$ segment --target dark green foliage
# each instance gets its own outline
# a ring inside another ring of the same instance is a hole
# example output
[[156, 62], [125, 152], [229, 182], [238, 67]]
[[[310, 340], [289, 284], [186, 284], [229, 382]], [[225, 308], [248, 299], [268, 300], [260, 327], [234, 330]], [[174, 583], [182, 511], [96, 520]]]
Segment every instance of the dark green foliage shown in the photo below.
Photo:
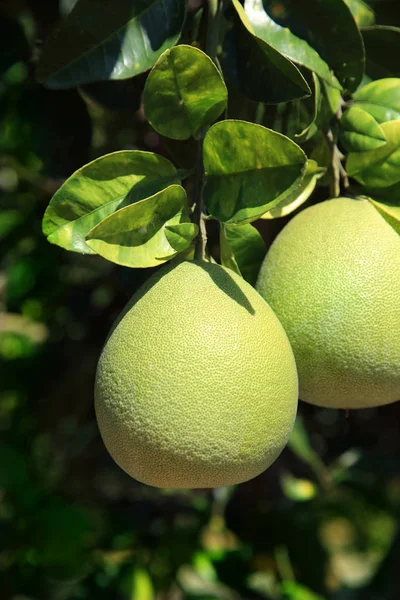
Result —
[[[400, 585], [399, 561], [400, 473], [399, 404], [349, 414], [303, 405], [288, 448], [268, 472], [238, 488], [179, 492], [146, 488], [121, 472], [104, 450], [95, 421], [92, 386], [97, 359], [112, 322], [152, 270], [120, 267], [122, 253], [131, 267], [155, 265], [176, 256], [193, 257], [198, 229], [191, 209], [204, 192], [208, 246], [206, 254], [254, 283], [264, 249], [303, 202], [315, 202], [340, 193], [367, 195], [392, 226], [400, 229], [400, 153], [399, 7], [397, 1], [291, 0], [226, 2], [213, 18], [219, 29], [213, 39], [207, 33], [207, 6], [189, 5], [182, 1], [80, 0], [71, 13], [72, 1], [3, 0], [0, 9], [0, 594], [2, 600], [221, 600], [398, 600]], [[184, 90], [154, 90], [142, 106], [143, 91], [160, 77], [158, 58], [172, 47], [169, 56], [191, 53], [199, 57], [199, 78], [183, 76]], [[180, 122], [181, 103], [189, 98], [189, 111]]]

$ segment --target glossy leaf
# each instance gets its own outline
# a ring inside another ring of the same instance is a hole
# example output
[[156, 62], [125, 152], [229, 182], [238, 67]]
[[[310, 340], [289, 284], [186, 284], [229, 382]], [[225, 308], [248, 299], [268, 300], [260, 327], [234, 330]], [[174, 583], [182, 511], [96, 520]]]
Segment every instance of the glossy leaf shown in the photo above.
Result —
[[[165, 229], [189, 221], [187, 214], [187, 200], [185, 191], [180, 185], [172, 185], [154, 195], [119, 210], [105, 219], [90, 231], [86, 237], [87, 243], [94, 251], [103, 257], [117, 264], [134, 268], [152, 267], [163, 263], [176, 255], [177, 251], [170, 243], [167, 237]], [[187, 240], [186, 248], [190, 247], [191, 241]], [[181, 241], [180, 245], [183, 250], [184, 245]]]
[[400, 235], [400, 201], [396, 202], [398, 203], [380, 202], [371, 198], [368, 198], [369, 200], [379, 212], [385, 219], [395, 230]]
[[380, 124], [387, 139], [387, 143], [379, 148], [367, 152], [349, 153], [347, 160], [346, 167], [348, 175], [355, 178], [358, 182], [366, 186], [381, 188], [392, 185], [400, 181], [400, 121], [391, 121]]
[[153, 68], [147, 79], [144, 91], [144, 107], [147, 118], [156, 131], [163, 135], [174, 139], [183, 140], [196, 135], [201, 129], [212, 124], [220, 115], [227, 105], [227, 90], [219, 71], [211, 59], [203, 52], [197, 48], [185, 45], [180, 45], [164, 53]]
[[[323, 2], [316, 0], [295, 3], [287, 0], [245, 0], [244, 8], [255, 33], [270, 44], [277, 50], [295, 62], [313, 71], [330, 84], [339, 87], [336, 76], [343, 86], [350, 91], [357, 89], [364, 73], [364, 54], [361, 36], [349, 9], [342, 0]], [[340, 27], [331, 27], [334, 22], [340, 23]], [[343, 45], [343, 38], [347, 40]], [[336, 78], [331, 71], [335, 72]]]
[[306, 167], [306, 156], [299, 146], [286, 137], [262, 126], [244, 121], [226, 120], [212, 126], [205, 137], [203, 149], [204, 162], [207, 178], [204, 195], [207, 208], [212, 216], [224, 223], [246, 223], [254, 220], [276, 205], [281, 194], [298, 185], [302, 178]]
[[340, 104], [341, 98], [341, 92], [337, 89], [328, 84], [324, 81], [322, 81], [322, 93], [327, 105], [327, 112], [332, 116], [336, 114], [338, 110]]
[[362, 30], [362, 34], [366, 52], [366, 73], [375, 79], [393, 77], [400, 77], [400, 63], [398, 58], [400, 51], [400, 28], [380, 25], [379, 26], [369, 27]]
[[309, 121], [302, 131], [295, 134], [295, 139], [300, 143], [306, 141], [312, 137], [315, 133], [317, 129], [315, 123], [320, 109], [321, 101], [321, 87], [320, 82], [317, 75], [313, 72], [311, 73], [312, 81], [312, 94], [311, 98], [304, 100], [303, 103], [309, 107], [310, 116]]
[[[268, 104], [275, 104], [310, 95], [311, 91], [306, 81], [296, 66], [269, 44], [255, 35], [241, 4], [236, 0], [232, 0], [235, 10], [233, 30], [228, 32], [224, 44], [224, 71], [228, 76], [240, 89], [243, 94], [251, 100]], [[257, 70], [252, 69], [249, 65], [257, 65]]]
[[43, 49], [38, 69], [38, 78], [48, 86], [54, 88], [70, 87], [94, 81], [113, 79], [126, 79], [150, 69], [162, 53], [177, 42], [185, 19], [186, 7], [186, 0], [115, 0], [108, 2], [101, 0], [80, 0], [59, 27], [48, 39]]
[[345, 0], [346, 4], [347, 4], [351, 11], [355, 21], [358, 27], [367, 27], [373, 25], [375, 22], [375, 15], [373, 9], [366, 3], [362, 0]]
[[357, 107], [362, 109], [372, 115], [378, 123], [383, 123], [387, 121], [396, 120], [400, 120], [400, 79], [396, 78], [385, 78], [369, 83], [354, 94], [353, 99]]
[[313, 160], [309, 159], [307, 163], [307, 167], [306, 172], [298, 187], [294, 189], [288, 194], [284, 194], [282, 199], [275, 208], [262, 215], [261, 219], [273, 219], [287, 216], [293, 212], [309, 199], [315, 188], [318, 180], [325, 174], [326, 170], [327, 169], [319, 167], [317, 163]]
[[120, 151], [99, 158], [79, 169], [63, 184], [53, 197], [45, 213], [43, 221], [43, 231], [50, 242], [69, 250], [85, 253], [93, 253], [93, 249], [86, 244], [85, 237], [89, 231], [105, 218], [120, 208], [136, 202], [153, 194], [173, 183], [179, 183], [179, 178], [174, 166], [165, 158], [149, 152], [133, 151]]
[[371, 114], [360, 108], [356, 105], [347, 110], [343, 115], [340, 122], [341, 130], [341, 140], [343, 145], [348, 152], [362, 152], [378, 148], [386, 144], [386, 137], [381, 127]]
[[250, 224], [236, 226], [232, 226], [221, 224], [221, 263], [242, 275], [244, 279], [254, 286], [256, 282], [259, 271], [266, 252], [265, 245], [262, 237], [258, 230]]
[[168, 241], [170, 245], [176, 252], [180, 252], [188, 249], [198, 234], [198, 228], [197, 224], [189, 222], [174, 225], [166, 226], [165, 230], [165, 234]]

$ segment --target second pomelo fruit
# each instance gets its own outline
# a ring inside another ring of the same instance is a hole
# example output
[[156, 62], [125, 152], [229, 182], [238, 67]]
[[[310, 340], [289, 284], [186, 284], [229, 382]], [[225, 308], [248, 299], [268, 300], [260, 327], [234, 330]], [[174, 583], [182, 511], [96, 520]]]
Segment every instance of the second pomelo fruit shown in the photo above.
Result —
[[107, 340], [98, 365], [95, 390], [96, 413], [103, 440], [114, 460], [129, 474], [140, 481], [154, 486], [180, 488], [225, 486], [247, 480], [259, 474], [277, 458], [288, 440], [296, 414], [298, 391], [297, 373], [293, 354], [285, 332], [272, 310], [252, 287], [234, 273], [214, 264], [193, 261], [184, 262], [156, 273], [139, 291], [125, 310]]
[[400, 237], [369, 201], [346, 198], [339, 198], [320, 203], [303, 211], [292, 220], [277, 237], [265, 259], [259, 275], [257, 289], [275, 311], [287, 333], [294, 352], [298, 369], [301, 399], [316, 405], [335, 408], [361, 408], [381, 405], [400, 400]]

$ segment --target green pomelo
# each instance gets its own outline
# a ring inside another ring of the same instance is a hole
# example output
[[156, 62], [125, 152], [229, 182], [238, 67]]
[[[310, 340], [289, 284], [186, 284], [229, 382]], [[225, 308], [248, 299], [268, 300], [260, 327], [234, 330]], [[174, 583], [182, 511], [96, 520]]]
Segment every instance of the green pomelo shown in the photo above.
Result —
[[299, 375], [300, 399], [315, 405], [336, 408], [362, 408], [387, 404], [400, 399], [400, 237], [368, 200], [339, 198], [320, 203], [303, 211], [292, 220], [277, 237], [265, 259], [259, 275], [257, 289], [274, 310], [286, 330], [295, 355]]
[[190, 488], [218, 487], [242, 482], [258, 475], [274, 461], [287, 443], [297, 411], [298, 383], [295, 362], [286, 334], [272, 310], [252, 287], [234, 273], [215, 264], [185, 261], [156, 273], [135, 295], [120, 317], [106, 342], [98, 364], [95, 389], [96, 414], [104, 442], [114, 460], [129, 474], [140, 481], [157, 487]]

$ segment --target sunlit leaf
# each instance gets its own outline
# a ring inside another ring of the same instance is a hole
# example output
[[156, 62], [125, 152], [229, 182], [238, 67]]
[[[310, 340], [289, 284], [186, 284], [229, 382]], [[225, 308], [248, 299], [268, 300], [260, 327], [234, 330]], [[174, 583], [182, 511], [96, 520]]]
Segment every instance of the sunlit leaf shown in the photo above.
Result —
[[400, 121], [389, 121], [381, 124], [381, 127], [387, 139], [387, 143], [383, 146], [371, 151], [350, 153], [347, 158], [346, 169], [349, 176], [353, 177], [360, 183], [367, 186], [380, 188], [392, 185], [400, 181]]
[[[169, 242], [165, 231], [166, 227], [175, 226], [189, 221], [187, 214], [187, 200], [185, 191], [180, 185], [172, 185], [157, 194], [121, 209], [106, 218], [89, 232], [86, 238], [88, 245], [97, 253], [108, 260], [121, 265], [136, 268], [156, 266], [165, 262], [176, 255], [177, 251]], [[184, 239], [181, 235], [180, 247], [184, 249]], [[191, 239], [186, 239], [186, 249], [191, 245]]]
[[374, 206], [390, 225], [394, 228], [396, 232], [400, 234], [400, 202], [395, 203], [391, 203], [387, 202], [383, 203], [371, 198], [368, 198], [369, 200]]
[[198, 228], [197, 224], [189, 222], [185, 223], [186, 222], [175, 225], [170, 225], [165, 227], [165, 234], [168, 241], [170, 245], [176, 252], [180, 252], [188, 249], [191, 244], [198, 235]]
[[306, 167], [306, 156], [299, 146], [286, 137], [259, 125], [243, 121], [226, 120], [216, 124], [208, 131], [204, 141], [204, 162], [207, 178], [204, 195], [207, 208], [212, 216], [224, 223], [246, 223], [254, 220], [276, 205], [281, 194], [298, 184], [302, 178]]
[[288, 194], [283, 193], [282, 197], [277, 206], [260, 217], [263, 219], [273, 219], [289, 215], [306, 202], [313, 192], [319, 179], [325, 174], [326, 170], [327, 169], [319, 167], [317, 163], [313, 160], [309, 159], [307, 162], [307, 167], [305, 175], [297, 187]]
[[137, 151], [121, 151], [103, 156], [84, 166], [73, 174], [54, 195], [45, 213], [43, 221], [43, 230], [49, 241], [69, 250], [85, 253], [94, 253], [85, 241], [85, 237], [92, 228], [118, 209], [143, 199], [163, 189], [173, 183], [179, 183], [179, 178], [175, 168], [167, 159], [154, 153]]
[[383, 130], [371, 114], [356, 105], [347, 110], [343, 115], [340, 122], [341, 130], [341, 142], [348, 152], [362, 152], [375, 149], [384, 145], [387, 141]]
[[185, 45], [180, 45], [164, 53], [153, 68], [147, 79], [144, 91], [144, 107], [147, 118], [153, 127], [161, 134], [174, 139], [187, 139], [191, 136], [195, 136], [201, 129], [212, 124], [226, 107], [227, 97], [226, 87], [219, 71], [211, 59], [203, 52], [197, 48]]
[[149, 574], [144, 568], [135, 567], [132, 578], [131, 600], [154, 600], [155, 596], [155, 592], [152, 581]]
[[356, 92], [353, 97], [356, 106], [371, 114], [378, 123], [383, 123], [387, 121], [396, 120], [400, 119], [400, 78], [386, 78], [371, 82]]
[[[283, 54], [295, 62], [313, 71], [332, 85], [338, 87], [338, 83], [331, 70], [332, 69], [343, 86], [350, 91], [354, 91], [358, 86], [362, 78], [364, 69], [364, 54], [361, 36], [349, 9], [342, 0], [323, 3], [317, 0], [295, 3], [288, 0], [245, 0], [244, 8], [255, 33]], [[334, 22], [340, 23], [340, 27], [331, 27]], [[343, 45], [343, 37], [347, 39]]]
[[[235, 9], [235, 14], [233, 18], [233, 29], [227, 33], [224, 43], [224, 71], [233, 82], [240, 88], [241, 92], [251, 100], [268, 104], [275, 104], [310, 95], [311, 91], [306, 81], [296, 66], [266, 41], [255, 35], [242, 6], [237, 0], [233, 0], [233, 5]], [[250, 65], [257, 65], [257, 69], [253, 69]]]
[[186, 7], [186, 0], [115, 0], [108, 2], [101, 0], [80, 0], [59, 27], [48, 39], [43, 49], [38, 69], [38, 79], [53, 88], [73, 87], [88, 82], [111, 79], [126, 79], [150, 69], [162, 53], [177, 42], [185, 19]]
[[344, 0], [349, 7], [353, 15], [355, 21], [359, 27], [367, 27], [373, 25], [375, 21], [375, 15], [373, 9], [366, 3], [362, 0]]

